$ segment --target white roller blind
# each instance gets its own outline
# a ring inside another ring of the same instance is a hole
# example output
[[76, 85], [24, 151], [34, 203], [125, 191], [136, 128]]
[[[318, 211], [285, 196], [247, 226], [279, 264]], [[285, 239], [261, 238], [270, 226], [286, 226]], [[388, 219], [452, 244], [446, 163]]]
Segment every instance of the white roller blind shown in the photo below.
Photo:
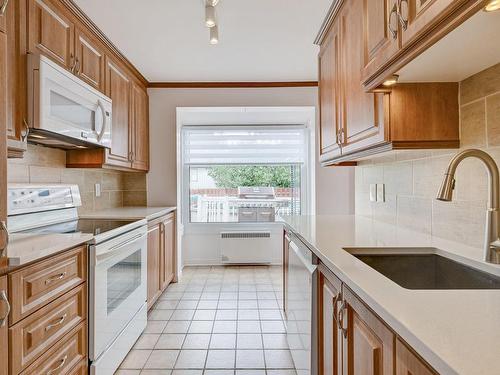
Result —
[[307, 139], [306, 129], [302, 126], [225, 126], [215, 127], [185, 126], [183, 130], [184, 163], [200, 165], [209, 164], [279, 164], [304, 163], [306, 159]]

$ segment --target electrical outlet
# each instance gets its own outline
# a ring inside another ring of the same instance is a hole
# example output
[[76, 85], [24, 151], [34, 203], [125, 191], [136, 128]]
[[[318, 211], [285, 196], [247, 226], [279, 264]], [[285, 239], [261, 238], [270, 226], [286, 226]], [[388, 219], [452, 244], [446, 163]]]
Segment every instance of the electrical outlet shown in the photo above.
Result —
[[376, 184], [376, 201], [379, 202], [385, 202], [385, 184], [381, 183], [383, 184]]
[[370, 184], [370, 193], [369, 191], [370, 197], [370, 202], [376, 202], [377, 200], [377, 195], [376, 184]]
[[96, 197], [100, 197], [101, 195], [101, 185], [100, 183], [96, 183], [95, 186], [95, 195]]

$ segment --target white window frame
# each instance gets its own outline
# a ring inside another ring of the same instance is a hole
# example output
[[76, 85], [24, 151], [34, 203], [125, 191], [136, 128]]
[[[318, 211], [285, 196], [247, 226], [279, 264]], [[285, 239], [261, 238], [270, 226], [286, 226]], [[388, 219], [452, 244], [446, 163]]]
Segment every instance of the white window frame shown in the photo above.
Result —
[[189, 223], [189, 216], [190, 205], [189, 196], [189, 186], [190, 182], [189, 167], [194, 167], [202, 165], [185, 165], [184, 158], [182, 131], [184, 126], [210, 126], [233, 125], [258, 125], [281, 126], [300, 125], [305, 127], [308, 140], [306, 163], [301, 166], [301, 204], [302, 214], [315, 214], [315, 139], [316, 111], [315, 107], [177, 107], [177, 205], [180, 209], [180, 235], [185, 232], [208, 233], [237, 228], [242, 229], [247, 228], [255, 230], [277, 226], [282, 227], [281, 223], [233, 223], [229, 222], [213, 223]]

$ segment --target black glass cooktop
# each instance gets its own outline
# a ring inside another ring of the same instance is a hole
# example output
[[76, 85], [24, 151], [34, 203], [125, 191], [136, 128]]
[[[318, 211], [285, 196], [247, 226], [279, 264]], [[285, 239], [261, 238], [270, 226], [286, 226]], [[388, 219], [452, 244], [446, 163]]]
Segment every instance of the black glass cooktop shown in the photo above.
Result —
[[42, 234], [55, 233], [89, 233], [94, 235], [98, 235], [115, 229], [134, 222], [134, 220], [118, 220], [96, 219], [80, 219], [36, 228], [28, 230], [22, 232], [25, 233], [38, 233]]

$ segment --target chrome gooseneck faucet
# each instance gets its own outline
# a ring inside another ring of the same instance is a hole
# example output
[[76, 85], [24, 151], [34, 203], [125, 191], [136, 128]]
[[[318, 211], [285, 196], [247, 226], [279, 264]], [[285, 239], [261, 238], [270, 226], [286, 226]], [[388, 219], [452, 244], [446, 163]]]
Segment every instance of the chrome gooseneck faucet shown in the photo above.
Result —
[[437, 199], [441, 201], [451, 201], [455, 184], [455, 173], [457, 168], [461, 161], [469, 157], [475, 157], [482, 161], [486, 167], [488, 172], [489, 189], [484, 246], [484, 261], [491, 263], [500, 264], [500, 241], [499, 236], [500, 232], [499, 199], [500, 190], [499, 171], [497, 165], [491, 156], [485, 152], [477, 149], [467, 149], [455, 155], [449, 164], [445, 173], [443, 182], [438, 192]]

